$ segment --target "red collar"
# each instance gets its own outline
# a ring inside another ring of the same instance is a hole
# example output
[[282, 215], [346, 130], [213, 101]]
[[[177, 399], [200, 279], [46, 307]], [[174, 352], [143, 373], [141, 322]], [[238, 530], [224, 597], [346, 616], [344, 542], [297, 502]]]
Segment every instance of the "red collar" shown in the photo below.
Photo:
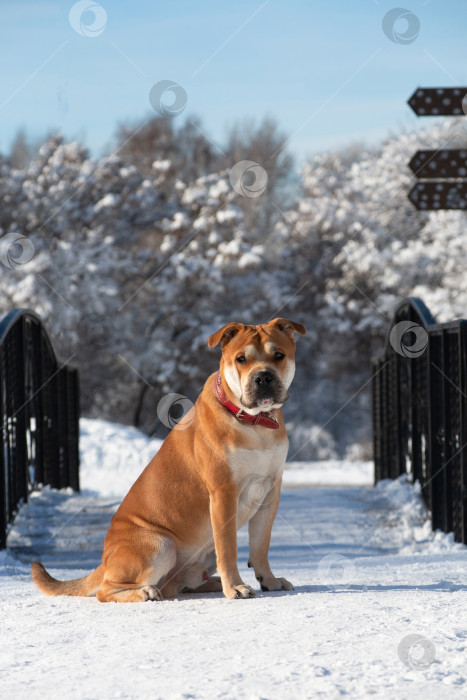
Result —
[[279, 424], [275, 415], [271, 412], [261, 412], [256, 415], [251, 415], [238, 407], [228, 399], [222, 386], [220, 372], [218, 371], [214, 377], [214, 383], [216, 395], [218, 399], [228, 410], [234, 414], [237, 419], [253, 425], [258, 425], [272, 429], [279, 429]]

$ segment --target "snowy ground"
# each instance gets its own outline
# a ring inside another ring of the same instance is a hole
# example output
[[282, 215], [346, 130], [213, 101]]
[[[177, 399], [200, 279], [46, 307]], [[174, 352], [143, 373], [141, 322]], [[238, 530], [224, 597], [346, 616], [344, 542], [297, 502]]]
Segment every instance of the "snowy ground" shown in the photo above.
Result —
[[[28, 562], [39, 557], [58, 577], [69, 578], [82, 575], [98, 564], [108, 522], [123, 495], [160, 443], [142, 436], [138, 431], [102, 422], [82, 420], [82, 491], [79, 495], [47, 489], [32, 496], [28, 504], [22, 508], [9, 535], [9, 550], [0, 553], [0, 696], [6, 700], [46, 698], [88, 699], [127, 698], [341, 698], [459, 698], [467, 695], [467, 635], [466, 592], [467, 549], [441, 533], [432, 534], [416, 491], [403, 481], [387, 482], [371, 489], [371, 464], [337, 463], [295, 464], [285, 475], [285, 486], [273, 533], [271, 551], [272, 569], [295, 583], [294, 592], [258, 593], [257, 599], [228, 601], [220, 594], [186, 595], [174, 600], [143, 604], [99, 604], [95, 599], [46, 598], [37, 591], [30, 580]], [[239, 533], [239, 567], [246, 583], [257, 586], [247, 565], [247, 535]]]

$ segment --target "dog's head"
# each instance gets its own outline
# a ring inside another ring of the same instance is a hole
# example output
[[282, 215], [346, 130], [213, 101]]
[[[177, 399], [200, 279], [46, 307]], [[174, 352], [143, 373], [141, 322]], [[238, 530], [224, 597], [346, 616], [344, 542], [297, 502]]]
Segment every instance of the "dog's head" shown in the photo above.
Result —
[[251, 414], [256, 414], [262, 411], [280, 408], [288, 397], [287, 391], [293, 379], [295, 371], [295, 349], [294, 332], [304, 335], [306, 331], [304, 325], [282, 318], [277, 318], [266, 324], [253, 326], [236, 323], [229, 323], [211, 336], [208, 341], [209, 347], [214, 347], [220, 342], [222, 346], [221, 373], [230, 390], [242, 408]]

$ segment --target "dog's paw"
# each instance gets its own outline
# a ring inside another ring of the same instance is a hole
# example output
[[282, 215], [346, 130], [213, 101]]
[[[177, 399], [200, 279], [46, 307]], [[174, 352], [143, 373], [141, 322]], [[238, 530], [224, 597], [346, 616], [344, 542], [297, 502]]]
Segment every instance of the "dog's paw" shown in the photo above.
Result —
[[148, 585], [140, 589], [143, 596], [143, 600], [159, 601], [163, 600], [163, 596], [161, 592], [157, 587], [152, 585]]
[[239, 584], [241, 585], [234, 586], [224, 591], [225, 596], [230, 599], [253, 598], [257, 596], [253, 588], [248, 585], [244, 584]]
[[180, 591], [183, 593], [198, 593], [219, 592], [223, 591], [222, 583], [219, 577], [210, 577], [202, 584], [194, 588], [191, 588], [187, 586]]
[[256, 578], [260, 584], [262, 591], [294, 590], [294, 586], [288, 581], [285, 578], [267, 577], [260, 576]]
[[219, 577], [210, 577], [201, 587], [202, 591], [207, 592], [220, 592], [223, 590], [221, 581]]

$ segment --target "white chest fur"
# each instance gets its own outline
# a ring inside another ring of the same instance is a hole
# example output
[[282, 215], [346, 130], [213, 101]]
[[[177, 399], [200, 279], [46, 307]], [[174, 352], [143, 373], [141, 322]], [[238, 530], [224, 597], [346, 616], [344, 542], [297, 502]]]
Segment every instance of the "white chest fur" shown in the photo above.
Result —
[[249, 521], [262, 505], [269, 501], [277, 479], [281, 477], [285, 462], [289, 442], [286, 440], [272, 449], [237, 449], [231, 453], [229, 463], [233, 477], [238, 488], [238, 507], [237, 524], [239, 528]]

